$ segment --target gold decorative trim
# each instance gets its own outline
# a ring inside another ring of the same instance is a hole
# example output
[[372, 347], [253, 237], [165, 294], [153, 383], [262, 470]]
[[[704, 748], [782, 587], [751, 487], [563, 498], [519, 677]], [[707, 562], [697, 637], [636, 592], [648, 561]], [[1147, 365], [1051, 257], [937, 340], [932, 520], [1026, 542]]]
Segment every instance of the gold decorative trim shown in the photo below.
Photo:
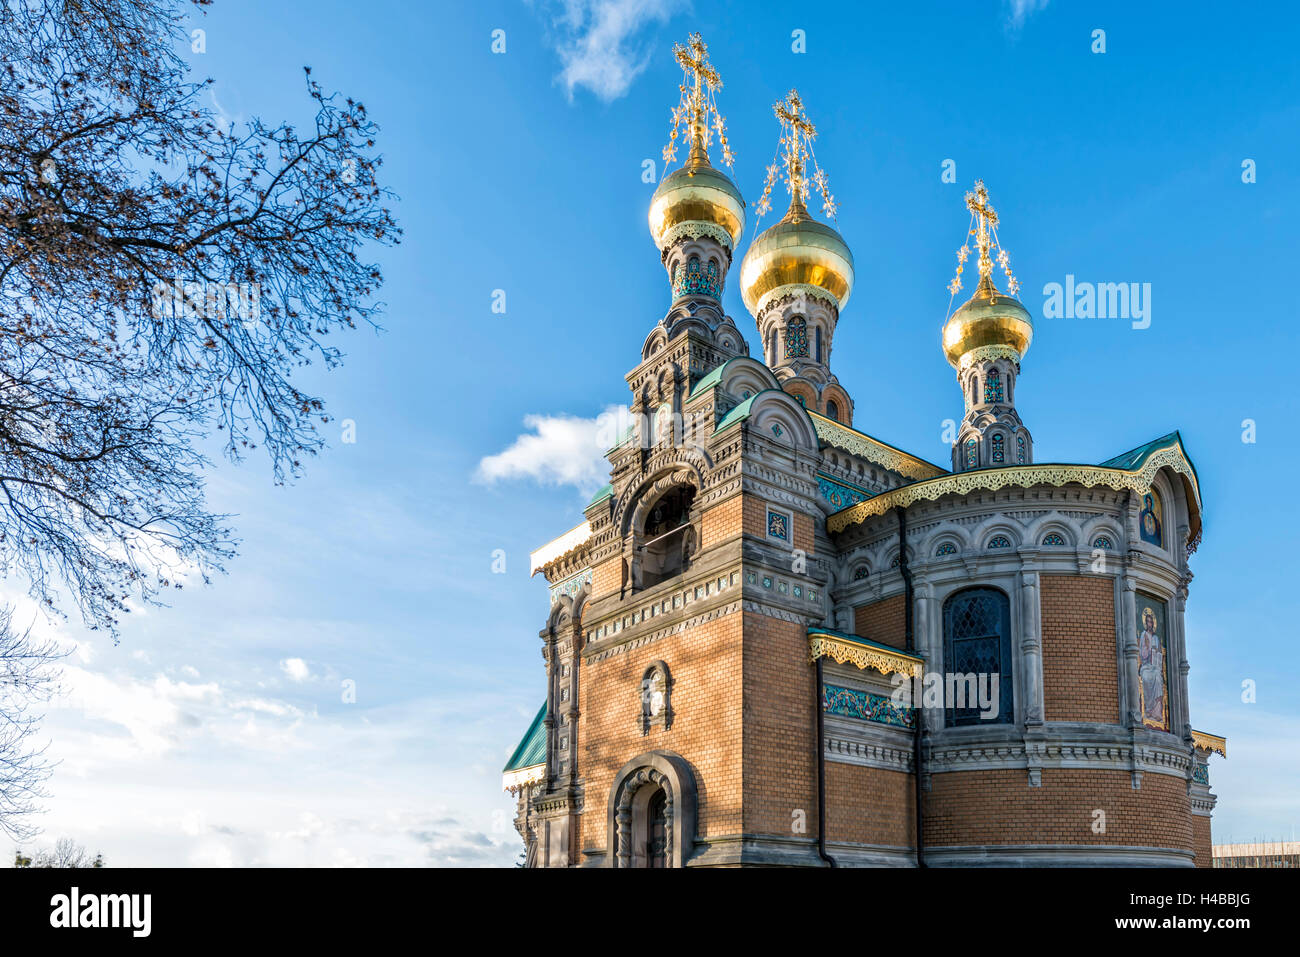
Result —
[[873, 668], [884, 674], [900, 673], [914, 677], [921, 677], [923, 672], [923, 660], [901, 652], [891, 652], [840, 639], [824, 634], [810, 635], [810, 662], [815, 663], [819, 658], [828, 657], [840, 664], [851, 663], [863, 670]]
[[660, 238], [658, 244], [661, 251], [665, 251], [682, 239], [699, 239], [704, 236], [712, 239], [730, 251], [734, 248], [731, 234], [725, 229], [713, 223], [691, 220], [678, 223], [666, 230]]
[[788, 283], [769, 290], [761, 296], [756, 305], [755, 318], [761, 319], [768, 306], [787, 297], [795, 297], [801, 294], [821, 301], [834, 308], [838, 315], [839, 305], [839, 299], [833, 294], [827, 290], [815, 285], [807, 283]]
[[964, 353], [960, 358], [958, 369], [959, 374], [963, 374], [970, 366], [978, 362], [1003, 358], [1010, 359], [1019, 368], [1022, 356], [1016, 349], [1005, 345], [987, 345], [974, 348]]
[[947, 494], [965, 494], [976, 491], [994, 491], [1007, 487], [1027, 488], [1036, 485], [1063, 486], [1069, 484], [1079, 484], [1087, 487], [1106, 486], [1116, 490], [1130, 490], [1140, 493], [1148, 491], [1156, 474], [1161, 468], [1169, 467], [1184, 476], [1195, 493], [1196, 513], [1192, 518], [1191, 539], [1199, 538], [1201, 499], [1195, 473], [1178, 446], [1174, 444], [1149, 456], [1140, 471], [1128, 471], [1100, 466], [1076, 465], [1032, 465], [1013, 468], [986, 469], [954, 474], [919, 482], [883, 493], [828, 516], [827, 531], [838, 533], [869, 518], [882, 515], [893, 508], [907, 506], [920, 501], [934, 501]]
[[503, 776], [503, 790], [513, 794], [529, 785], [541, 782], [545, 777], [545, 764], [543, 763], [507, 772]]
[[1192, 734], [1194, 744], [1197, 749], [1219, 754], [1226, 758], [1226, 738], [1194, 730]]
[[945, 470], [887, 445], [811, 410], [808, 410], [818, 436], [821, 440], [913, 479], [924, 480], [946, 475]]

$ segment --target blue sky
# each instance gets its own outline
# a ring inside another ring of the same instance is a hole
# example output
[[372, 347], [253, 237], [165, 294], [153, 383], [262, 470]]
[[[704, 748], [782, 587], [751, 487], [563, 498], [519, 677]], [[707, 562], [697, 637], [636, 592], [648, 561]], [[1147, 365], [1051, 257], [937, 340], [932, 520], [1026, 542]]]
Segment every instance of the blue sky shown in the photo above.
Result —
[[[797, 85], [820, 132], [816, 152], [840, 204], [838, 225], [857, 258], [857, 287], [838, 327], [832, 366], [856, 400], [856, 426], [932, 461], [947, 462], [942, 422], [961, 415], [961, 397], [938, 345], [956, 251], [968, 223], [962, 196], [977, 177], [986, 180], [1037, 333], [1016, 394], [1039, 460], [1097, 462], [1178, 428], [1199, 470], [1207, 517], [1187, 614], [1194, 726], [1228, 736], [1229, 759], [1212, 762], [1216, 840], [1290, 837], [1300, 819], [1300, 663], [1291, 638], [1300, 603], [1291, 577], [1298, 505], [1287, 481], [1294, 468], [1296, 320], [1291, 317], [1300, 200], [1297, 14], [1276, 8], [1103, 3], [829, 4], [622, 2], [416, 4], [221, 0], [193, 25], [206, 31], [206, 52], [190, 56], [198, 74], [215, 77], [214, 107], [232, 118], [310, 119], [300, 71], [364, 101], [375, 119], [405, 241], [383, 252], [385, 332], [353, 334], [344, 368], [306, 380], [356, 429], [356, 443], [334, 441], [294, 487], [275, 488], [264, 462], [217, 466], [209, 480], [212, 507], [237, 514], [243, 547], [229, 574], [134, 619], [117, 647], [70, 624], [39, 623], [78, 648], [67, 667], [68, 696], [45, 723], [59, 765], [38, 845], [71, 835], [116, 864], [507, 864], [519, 853], [499, 770], [543, 697], [539, 634], [547, 613], [546, 583], [528, 577], [528, 552], [580, 521], [585, 494], [602, 483], [594, 418], [628, 398], [623, 377], [668, 304], [667, 283], [647, 231], [643, 160], [659, 160], [679, 80], [670, 45], [699, 29], [726, 84], [718, 95], [738, 158], [734, 178], [752, 206], [777, 143], [771, 103]], [[1152, 322], [1042, 318], [1044, 284], [1077, 281], [1151, 283]], [[757, 336], [732, 281], [723, 302], [758, 354]], [[506, 291], [506, 314], [491, 312], [493, 290]], [[792, 30], [806, 31], [806, 53], [792, 53]], [[1255, 160], [1257, 183], [1242, 183], [1243, 160]], [[1257, 682], [1255, 703], [1240, 701], [1245, 679]], [[957, 184], [940, 181], [947, 159], [956, 162]], [[1106, 52], [1092, 53], [1094, 29], [1105, 30]], [[1243, 419], [1255, 421], [1256, 442], [1242, 442]], [[490, 51], [496, 29], [505, 31], [506, 53]], [[506, 553], [506, 573], [492, 573], [496, 549]]]

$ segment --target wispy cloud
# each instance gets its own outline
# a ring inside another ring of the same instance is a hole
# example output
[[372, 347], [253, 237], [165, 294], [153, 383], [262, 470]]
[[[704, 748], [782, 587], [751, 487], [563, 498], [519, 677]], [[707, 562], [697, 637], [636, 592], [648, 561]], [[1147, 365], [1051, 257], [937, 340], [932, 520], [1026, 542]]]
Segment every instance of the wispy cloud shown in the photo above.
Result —
[[485, 457], [479, 462], [476, 479], [490, 483], [505, 479], [530, 479], [548, 485], [573, 485], [585, 492], [598, 488], [608, 480], [608, 465], [603, 454], [618, 440], [617, 424], [629, 421], [626, 406], [610, 405], [596, 419], [562, 415], [551, 416], [535, 414], [524, 417], [524, 426], [531, 431], [521, 435], [504, 451]]
[[1003, 0], [1007, 10], [1006, 27], [1011, 30], [1019, 30], [1023, 25], [1030, 15], [1046, 8], [1050, 0]]
[[542, 9], [552, 17], [553, 41], [563, 66], [558, 78], [571, 99], [578, 87], [584, 87], [607, 103], [625, 95], [633, 81], [647, 66], [650, 54], [648, 41], [639, 35], [651, 24], [664, 22], [685, 5], [683, 0], [563, 0], [558, 4], [545, 4]]

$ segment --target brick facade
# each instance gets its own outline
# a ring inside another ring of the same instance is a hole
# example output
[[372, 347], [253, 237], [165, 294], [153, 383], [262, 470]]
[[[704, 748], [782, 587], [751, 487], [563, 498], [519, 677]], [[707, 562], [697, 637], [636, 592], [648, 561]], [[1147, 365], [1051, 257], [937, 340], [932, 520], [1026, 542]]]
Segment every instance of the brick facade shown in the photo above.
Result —
[[868, 604], [858, 606], [854, 612], [855, 634], [900, 649], [905, 648], [905, 627], [906, 605], [904, 594], [900, 594]]
[[1048, 721], [1086, 721], [1106, 723], [1119, 723], [1117, 650], [1114, 587], [1111, 579], [1094, 575], [1041, 575], [1041, 617], [1044, 695], [1044, 718]]
[[[946, 772], [932, 775], [932, 788], [924, 797], [924, 829], [927, 846], [1032, 844], [1125, 845], [1193, 850], [1190, 806], [1185, 780], [1168, 775], [1149, 773], [1143, 776], [1140, 789], [1133, 789], [1129, 772], [1118, 770], [1058, 769], [1043, 769], [1041, 787], [1029, 787], [1024, 769]], [[1105, 833], [1096, 833], [1093, 829], [1097, 809], [1105, 812]]]
[[827, 799], [827, 840], [906, 848], [913, 848], [915, 829], [915, 809], [913, 777], [907, 773], [830, 761], [826, 765]]

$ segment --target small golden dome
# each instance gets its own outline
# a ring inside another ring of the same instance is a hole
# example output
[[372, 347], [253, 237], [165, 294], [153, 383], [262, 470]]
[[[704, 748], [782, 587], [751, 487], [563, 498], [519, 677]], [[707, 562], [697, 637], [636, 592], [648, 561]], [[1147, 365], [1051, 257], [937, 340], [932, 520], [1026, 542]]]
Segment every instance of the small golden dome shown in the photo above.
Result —
[[854, 280], [853, 256], [842, 237], [834, 228], [811, 219], [801, 201], [795, 202], [782, 220], [762, 233], [754, 240], [743, 259], [740, 277], [741, 294], [746, 307], [756, 318], [764, 305], [784, 287], [803, 285], [814, 286], [828, 293], [842, 310], [849, 298]]
[[1033, 328], [1030, 314], [1018, 300], [997, 290], [989, 278], [984, 277], [972, 298], [956, 310], [943, 326], [942, 341], [946, 358], [954, 368], [958, 367], [963, 355], [982, 347], [998, 347], [1014, 354], [1017, 362], [1027, 351], [1032, 340]]
[[661, 252], [679, 238], [681, 231], [673, 229], [686, 223], [703, 225], [707, 228], [695, 230], [685, 226], [686, 231], [694, 235], [713, 233], [715, 239], [721, 240], [724, 233], [730, 240], [729, 247], [734, 250], [745, 226], [745, 203], [738, 189], [725, 174], [711, 166], [705, 157], [702, 162], [693, 157], [683, 167], [664, 177], [654, 194], [649, 211], [649, 225], [652, 237]]

